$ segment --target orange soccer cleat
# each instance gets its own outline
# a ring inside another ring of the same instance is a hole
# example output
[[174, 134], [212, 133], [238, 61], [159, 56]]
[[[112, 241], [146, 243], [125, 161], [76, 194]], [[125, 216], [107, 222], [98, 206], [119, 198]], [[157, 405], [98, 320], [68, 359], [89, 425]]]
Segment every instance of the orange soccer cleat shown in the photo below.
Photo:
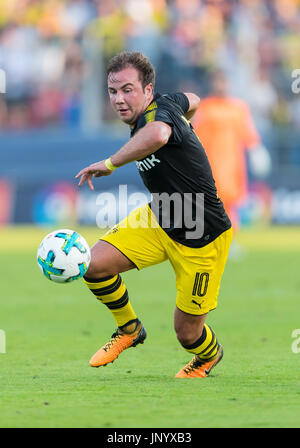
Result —
[[223, 356], [223, 349], [221, 345], [217, 355], [213, 360], [208, 361], [203, 359], [198, 358], [198, 356], [194, 356], [192, 360], [176, 374], [175, 378], [200, 378], [207, 377], [212, 369], [220, 362]]
[[140, 322], [136, 330], [132, 333], [126, 333], [119, 328], [113, 334], [109, 342], [108, 342], [95, 353], [90, 360], [90, 365], [93, 367], [97, 367], [104, 366], [114, 361], [118, 357], [121, 352], [130, 347], [134, 347], [139, 344], [143, 344], [147, 334], [145, 329]]

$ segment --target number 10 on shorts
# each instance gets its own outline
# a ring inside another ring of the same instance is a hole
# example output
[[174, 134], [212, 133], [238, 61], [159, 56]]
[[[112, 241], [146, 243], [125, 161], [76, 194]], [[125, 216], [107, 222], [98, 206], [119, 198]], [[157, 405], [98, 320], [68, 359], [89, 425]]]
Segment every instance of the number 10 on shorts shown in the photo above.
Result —
[[209, 273], [205, 272], [201, 273], [196, 272], [195, 279], [192, 294], [194, 296], [202, 297], [206, 295], [208, 286], [209, 277]]

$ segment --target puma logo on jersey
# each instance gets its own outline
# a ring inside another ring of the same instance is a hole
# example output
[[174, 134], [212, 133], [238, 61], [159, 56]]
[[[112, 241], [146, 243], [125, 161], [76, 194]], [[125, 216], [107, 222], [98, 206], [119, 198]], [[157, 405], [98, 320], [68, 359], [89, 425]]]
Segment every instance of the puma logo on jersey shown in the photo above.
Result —
[[151, 157], [148, 157], [144, 159], [141, 161], [136, 161], [136, 165], [139, 171], [147, 171], [154, 167], [156, 164], [160, 163], [160, 160], [156, 158], [154, 154], [152, 154]]

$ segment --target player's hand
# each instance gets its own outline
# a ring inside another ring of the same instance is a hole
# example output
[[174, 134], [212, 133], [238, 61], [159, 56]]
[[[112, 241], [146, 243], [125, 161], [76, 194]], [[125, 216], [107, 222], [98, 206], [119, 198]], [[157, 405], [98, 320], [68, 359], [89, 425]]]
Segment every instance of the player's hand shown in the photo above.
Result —
[[272, 168], [272, 161], [269, 153], [265, 146], [261, 144], [257, 144], [249, 153], [249, 158], [250, 168], [252, 172], [256, 177], [261, 178], [267, 177], [270, 173]]
[[75, 177], [77, 180], [80, 176], [80, 180], [77, 186], [81, 187], [86, 181], [91, 190], [95, 190], [92, 182], [92, 178], [95, 177], [99, 177], [111, 175], [113, 171], [107, 168], [103, 159], [102, 161], [92, 164], [89, 166], [81, 170]]

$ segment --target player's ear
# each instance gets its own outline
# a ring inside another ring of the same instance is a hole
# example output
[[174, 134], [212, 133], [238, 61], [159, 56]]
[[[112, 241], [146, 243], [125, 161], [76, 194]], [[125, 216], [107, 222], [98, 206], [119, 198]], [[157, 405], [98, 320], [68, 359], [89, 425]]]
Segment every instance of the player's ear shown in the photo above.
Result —
[[153, 85], [154, 84], [150, 83], [146, 85], [144, 91], [147, 97], [150, 98], [153, 93]]

